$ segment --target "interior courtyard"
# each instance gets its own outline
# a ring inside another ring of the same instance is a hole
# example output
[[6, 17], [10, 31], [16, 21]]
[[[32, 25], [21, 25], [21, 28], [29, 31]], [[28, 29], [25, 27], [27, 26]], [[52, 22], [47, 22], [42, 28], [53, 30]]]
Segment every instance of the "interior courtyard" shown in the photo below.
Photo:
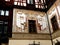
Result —
[[60, 0], [0, 0], [0, 45], [60, 45]]

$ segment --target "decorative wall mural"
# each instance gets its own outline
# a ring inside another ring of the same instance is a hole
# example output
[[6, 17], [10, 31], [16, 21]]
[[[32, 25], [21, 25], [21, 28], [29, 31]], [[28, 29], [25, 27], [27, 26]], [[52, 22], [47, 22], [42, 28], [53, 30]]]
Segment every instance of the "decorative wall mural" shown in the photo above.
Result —
[[[45, 13], [44, 14], [39, 12], [33, 11], [27, 10], [29, 11], [25, 10], [19, 10], [15, 9], [14, 12], [13, 16], [14, 14], [13, 19], [13, 32], [20, 32], [25, 33], [29, 33], [29, 20], [35, 20], [36, 29], [36, 33], [49, 33], [48, 22], [47, 21], [47, 17]], [[33, 22], [32, 24], [34, 24]], [[34, 28], [35, 30], [35, 27]]]
[[20, 12], [21, 13], [17, 13], [16, 18], [16, 26], [20, 28], [20, 30], [18, 31], [24, 32], [25, 28], [24, 30], [25, 26], [24, 28], [26, 20], [26, 15], [25, 14]]
[[48, 25], [47, 19], [46, 15], [42, 17], [43, 16], [38, 15], [37, 17], [38, 21], [38, 25], [40, 30], [46, 30]]

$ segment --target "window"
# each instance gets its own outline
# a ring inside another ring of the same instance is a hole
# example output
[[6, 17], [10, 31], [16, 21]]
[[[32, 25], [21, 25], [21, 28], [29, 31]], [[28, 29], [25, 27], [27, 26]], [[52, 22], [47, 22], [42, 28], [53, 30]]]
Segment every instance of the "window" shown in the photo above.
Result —
[[14, 0], [14, 5], [22, 6], [26, 6], [26, 0]]
[[8, 27], [6, 24], [4, 27], [4, 32], [6, 35]]
[[45, 7], [44, 6], [45, 0], [35, 0], [35, 7], [38, 8], [44, 9]]
[[3, 16], [9, 16], [9, 11], [5, 10], [7, 11], [1, 10], [0, 11], [0, 15]]
[[43, 0], [41, 0], [41, 3], [43, 3]]
[[7, 33], [8, 27], [8, 22], [4, 21], [0, 21], [0, 34], [3, 32], [5, 35]]
[[53, 31], [54, 32], [58, 30], [59, 30], [58, 22], [57, 21], [57, 17], [55, 16], [54, 15], [51, 19], [51, 23]]
[[29, 33], [37, 33], [36, 24], [36, 20], [28, 20], [28, 25]]
[[17, 5], [17, 2], [14, 2], [14, 5]]
[[9, 16], [9, 11], [5, 11], [5, 16]]
[[11, 1], [9, 0], [4, 0], [7, 1]]
[[8, 22], [4, 22], [4, 32], [6, 35], [8, 28]]
[[3, 21], [0, 21], [0, 35], [2, 33], [3, 27]]
[[1, 10], [1, 15], [5, 16], [4, 15], [4, 11], [2, 10]]
[[47, 8], [47, 5], [44, 6]]
[[28, 5], [29, 4], [33, 4], [33, 0], [27, 0]]

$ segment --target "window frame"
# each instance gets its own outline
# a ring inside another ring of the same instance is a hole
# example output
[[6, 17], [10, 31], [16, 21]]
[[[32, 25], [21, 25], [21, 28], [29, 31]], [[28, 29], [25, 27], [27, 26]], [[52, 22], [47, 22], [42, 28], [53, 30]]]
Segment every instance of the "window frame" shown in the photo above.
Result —
[[[28, 5], [26, 4], [26, 0], [22, 0], [20, 1], [20, 0], [14, 0], [14, 3], [16, 2], [17, 4], [16, 5], [18, 5], [18, 6], [25, 6]], [[25, 3], [25, 4], [24, 4]], [[14, 5], [15, 5], [15, 4]]]
[[35, 0], [35, 8], [37, 8], [41, 9], [39, 8], [44, 9], [45, 8], [44, 3], [47, 3], [45, 2], [47, 1], [43, 0], [43, 3], [42, 0]]

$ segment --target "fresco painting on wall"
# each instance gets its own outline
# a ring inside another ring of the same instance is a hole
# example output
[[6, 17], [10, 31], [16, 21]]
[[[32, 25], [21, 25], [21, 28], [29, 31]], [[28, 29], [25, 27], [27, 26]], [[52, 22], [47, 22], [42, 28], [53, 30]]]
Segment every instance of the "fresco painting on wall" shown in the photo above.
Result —
[[18, 28], [19, 26], [20, 30], [18, 31], [24, 32], [25, 28], [24, 30], [25, 26], [24, 28], [26, 20], [26, 15], [23, 13], [17, 13], [16, 18], [16, 24]]
[[[47, 21], [47, 17], [45, 13], [44, 14], [39, 12], [33, 11], [27, 10], [29, 11], [23, 10], [19, 10], [19, 12], [16, 8], [14, 11], [14, 15], [13, 20], [14, 20], [13, 25], [13, 30], [14, 28], [13, 32], [18, 32], [25, 33], [29, 33], [29, 27], [28, 23], [29, 25], [29, 20], [35, 20], [36, 22], [35, 23], [36, 27], [36, 31], [33, 33], [37, 32], [35, 33], [49, 33], [48, 22]], [[33, 24], [33, 23], [32, 22], [32, 24]]]
[[48, 29], [48, 25], [46, 15], [43, 16], [43, 17], [39, 15], [38, 14], [37, 20], [38, 18], [38, 25], [40, 30], [44, 30]]
[[[26, 15], [23, 13], [17, 13], [16, 18], [16, 24], [18, 28], [19, 26], [20, 30], [18, 31], [23, 32], [24, 32], [25, 28], [24, 30], [25, 27], [25, 24], [23, 23], [27, 23], [26, 20]], [[47, 22], [47, 20], [46, 15], [42, 17], [39, 15], [37, 16], [36, 17], [38, 21], [38, 24], [39, 30], [46, 30], [48, 25]], [[33, 13], [33, 15], [34, 15], [34, 14]], [[33, 18], [34, 18], [34, 17], [33, 16]]]

